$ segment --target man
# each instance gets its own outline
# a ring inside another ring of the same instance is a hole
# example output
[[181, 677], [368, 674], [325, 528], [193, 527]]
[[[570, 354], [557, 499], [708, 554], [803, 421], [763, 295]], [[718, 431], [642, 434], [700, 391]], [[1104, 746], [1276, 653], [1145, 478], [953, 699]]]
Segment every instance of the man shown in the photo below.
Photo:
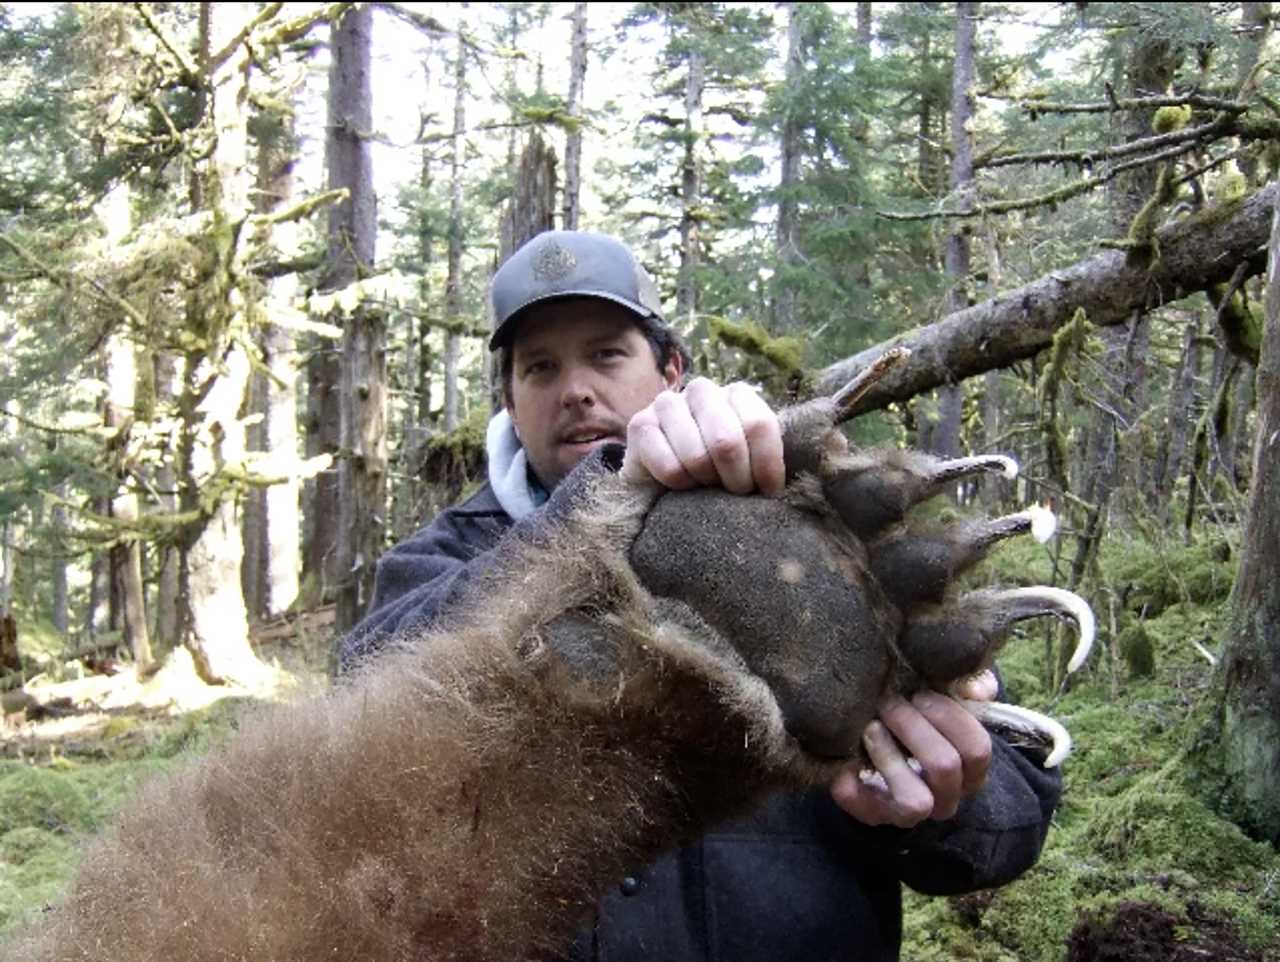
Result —
[[[939, 895], [1006, 883], [1036, 859], [1060, 791], [1059, 776], [989, 733], [951, 699], [933, 692], [885, 701], [863, 739], [877, 776], [846, 769], [823, 791], [779, 794], [752, 817], [727, 825], [628, 877], [598, 905], [597, 916], [570, 950], [572, 959], [809, 959], [896, 960], [901, 936], [901, 883]], [[498, 270], [491, 291], [497, 326], [489, 347], [500, 352], [505, 409], [492, 419], [487, 438], [489, 481], [479, 492], [382, 558], [371, 614], [342, 645], [343, 668], [373, 653], [394, 632], [430, 622], [456, 598], [468, 580], [487, 565], [504, 531], [539, 512], [551, 491], [597, 446], [626, 441], [621, 473], [677, 489], [715, 485], [737, 494], [778, 494], [784, 486], [784, 467], [778, 418], [749, 386], [696, 379], [681, 389], [689, 354], [664, 321], [654, 284], [623, 244], [607, 236], [584, 232], [547, 232], [533, 239]], [[994, 698], [996, 681], [989, 674], [965, 684], [965, 697]]]

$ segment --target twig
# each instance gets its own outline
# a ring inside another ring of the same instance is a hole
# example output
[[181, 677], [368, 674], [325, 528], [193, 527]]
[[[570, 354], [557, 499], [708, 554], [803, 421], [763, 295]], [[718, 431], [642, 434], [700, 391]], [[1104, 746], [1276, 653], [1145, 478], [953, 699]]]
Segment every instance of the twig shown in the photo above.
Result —
[[1193, 639], [1191, 643], [1195, 650], [1207, 660], [1210, 665], [1216, 667], [1218, 663], [1218, 658], [1199, 642]]
[[1108, 101], [1078, 104], [1069, 104], [1032, 100], [1021, 100], [1018, 105], [1024, 110], [1035, 113], [1109, 113], [1118, 110], [1140, 110], [1154, 107], [1190, 105], [1207, 109], [1223, 111], [1234, 114], [1245, 113], [1250, 106], [1237, 100], [1212, 97], [1201, 94], [1187, 94], [1118, 99], [1112, 95]]

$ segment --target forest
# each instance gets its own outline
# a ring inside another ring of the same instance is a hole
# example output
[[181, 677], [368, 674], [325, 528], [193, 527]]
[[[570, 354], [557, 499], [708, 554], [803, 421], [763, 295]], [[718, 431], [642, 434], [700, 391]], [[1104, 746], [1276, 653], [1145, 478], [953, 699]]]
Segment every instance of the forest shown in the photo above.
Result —
[[1023, 469], [1015, 485], [966, 480], [937, 511], [948, 520], [1048, 503], [1060, 518], [1055, 539], [1001, 549], [970, 581], [1058, 585], [1087, 597], [1099, 620], [1099, 649], [1082, 672], [1067, 678], [1068, 632], [1035, 622], [1003, 651], [999, 667], [1013, 699], [1059, 718], [1074, 736], [1063, 801], [1039, 864], [1002, 889], [949, 898], [908, 897], [905, 962], [1060, 962], [1217, 959], [1280, 962], [1280, 103], [1280, 50], [1271, 3], [304, 3], [0, 3], [0, 903], [0, 940], [60, 898], [85, 847], [145, 782], [230, 737], [245, 706], [291, 699], [329, 684], [336, 644], [368, 609], [378, 557], [483, 483], [485, 426], [496, 405], [486, 290], [495, 269], [523, 243], [548, 228], [596, 230], [624, 238], [658, 281], [668, 318], [692, 347], [696, 374], [755, 383], [776, 406], [834, 390], [892, 346], [912, 353], [862, 397], [848, 432], [855, 444], [1015, 456]]

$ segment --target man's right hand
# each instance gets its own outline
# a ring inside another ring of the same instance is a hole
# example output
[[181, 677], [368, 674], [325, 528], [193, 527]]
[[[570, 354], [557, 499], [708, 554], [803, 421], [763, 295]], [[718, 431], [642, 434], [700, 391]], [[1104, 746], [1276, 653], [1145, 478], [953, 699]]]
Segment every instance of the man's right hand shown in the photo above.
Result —
[[665, 391], [632, 417], [628, 425], [627, 448], [621, 475], [631, 481], [655, 480], [669, 489], [683, 490], [699, 486], [719, 487], [736, 494], [760, 493], [774, 497], [782, 492], [785, 480], [781, 431], [777, 416], [754, 388], [741, 381], [723, 387], [705, 378], [694, 379], [681, 392]]

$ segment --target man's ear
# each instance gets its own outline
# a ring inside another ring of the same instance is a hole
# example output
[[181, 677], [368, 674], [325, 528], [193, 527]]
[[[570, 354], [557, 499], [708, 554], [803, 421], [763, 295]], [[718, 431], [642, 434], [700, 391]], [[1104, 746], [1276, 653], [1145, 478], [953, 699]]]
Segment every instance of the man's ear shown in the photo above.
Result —
[[668, 359], [662, 370], [662, 376], [669, 389], [675, 390], [681, 383], [683, 376], [683, 359], [678, 351], [670, 351]]

